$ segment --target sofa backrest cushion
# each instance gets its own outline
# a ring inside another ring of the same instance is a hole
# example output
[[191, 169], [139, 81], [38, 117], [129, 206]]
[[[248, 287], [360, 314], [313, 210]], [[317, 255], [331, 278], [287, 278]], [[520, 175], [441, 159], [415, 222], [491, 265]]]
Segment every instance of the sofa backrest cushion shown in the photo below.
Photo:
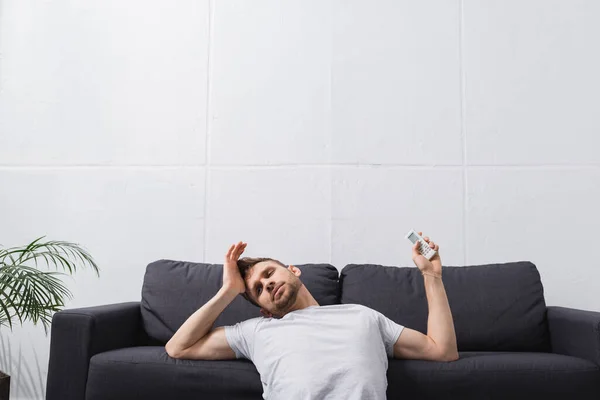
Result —
[[[142, 289], [141, 312], [144, 327], [148, 336], [165, 344], [189, 316], [212, 298], [222, 286], [222, 265], [168, 260], [159, 260], [148, 265], [146, 271]], [[296, 266], [302, 271], [300, 278], [316, 300], [322, 305], [339, 304], [338, 269], [328, 264], [305, 264]], [[215, 321], [214, 327], [229, 325], [248, 319], [261, 316], [259, 309], [240, 296], [234, 300]]]
[[[459, 351], [549, 351], [549, 336], [546, 317], [546, 308], [540, 276], [534, 264], [529, 261], [512, 263], [443, 268], [443, 280], [454, 322]], [[416, 267], [388, 267], [376, 265], [364, 265], [350, 264], [343, 269], [340, 276], [341, 303], [358, 303], [377, 310], [398, 323], [426, 334], [427, 330], [428, 307], [422, 274]]]

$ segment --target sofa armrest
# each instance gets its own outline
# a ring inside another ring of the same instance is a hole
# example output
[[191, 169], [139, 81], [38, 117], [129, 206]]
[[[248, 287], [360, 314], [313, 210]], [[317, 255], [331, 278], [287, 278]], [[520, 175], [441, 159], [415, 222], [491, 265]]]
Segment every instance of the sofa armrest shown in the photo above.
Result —
[[589, 360], [600, 365], [600, 312], [587, 311], [561, 307], [547, 307], [547, 313], [551, 342], [552, 352], [558, 354], [573, 356]]
[[85, 399], [85, 394], [90, 358], [97, 353], [119, 348], [135, 346], [139, 344], [143, 329], [139, 302], [130, 302], [92, 307], [64, 310], [54, 314], [51, 326], [51, 334], [50, 353], [46, 394], [46, 400], [81, 400]]

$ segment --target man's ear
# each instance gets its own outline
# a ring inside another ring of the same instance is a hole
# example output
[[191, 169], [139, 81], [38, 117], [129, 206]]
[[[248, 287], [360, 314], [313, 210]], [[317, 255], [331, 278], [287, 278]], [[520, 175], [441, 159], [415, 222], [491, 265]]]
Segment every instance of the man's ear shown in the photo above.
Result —
[[301, 275], [301, 270], [293, 265], [289, 265], [288, 269], [295, 275], [298, 277]]
[[263, 316], [267, 318], [269, 318], [273, 317], [273, 314], [272, 314], [268, 311], [262, 308], [261, 307], [260, 311]]

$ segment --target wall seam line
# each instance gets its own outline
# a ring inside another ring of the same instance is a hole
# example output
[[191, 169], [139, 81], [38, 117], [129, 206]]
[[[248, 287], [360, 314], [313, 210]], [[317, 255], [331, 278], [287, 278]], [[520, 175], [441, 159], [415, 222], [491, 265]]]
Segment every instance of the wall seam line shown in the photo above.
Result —
[[458, 4], [459, 8], [459, 54], [460, 110], [460, 119], [462, 146], [463, 202], [463, 255], [464, 265], [468, 265], [468, 251], [467, 247], [468, 239], [467, 225], [468, 199], [468, 185], [467, 162], [466, 112], [466, 75], [464, 63], [464, 0], [459, 0]]
[[211, 55], [212, 51], [213, 31], [213, 19], [214, 5], [213, 0], [208, 0], [208, 36], [207, 59], [206, 112], [205, 141], [205, 158], [204, 191], [204, 210], [203, 219], [204, 225], [202, 258], [203, 262], [207, 263], [208, 223], [208, 204], [209, 198], [208, 194], [210, 179], [211, 178], [210, 169], [211, 162], [210, 152], [211, 120], [211, 86], [212, 64], [212, 59]]

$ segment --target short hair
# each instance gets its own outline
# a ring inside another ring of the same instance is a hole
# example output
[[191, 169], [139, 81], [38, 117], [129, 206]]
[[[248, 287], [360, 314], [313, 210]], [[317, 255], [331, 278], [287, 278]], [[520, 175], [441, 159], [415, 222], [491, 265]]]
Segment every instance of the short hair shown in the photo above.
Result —
[[[270, 258], [256, 257], [243, 257], [237, 261], [238, 269], [243, 280], [245, 281], [250, 269], [254, 267], [258, 263], [266, 261], [272, 261], [278, 264], [284, 268], [287, 268], [283, 263], [278, 260]], [[256, 306], [260, 308], [261, 306], [255, 302], [252, 298], [248, 296], [246, 292], [240, 294], [248, 301]]]

